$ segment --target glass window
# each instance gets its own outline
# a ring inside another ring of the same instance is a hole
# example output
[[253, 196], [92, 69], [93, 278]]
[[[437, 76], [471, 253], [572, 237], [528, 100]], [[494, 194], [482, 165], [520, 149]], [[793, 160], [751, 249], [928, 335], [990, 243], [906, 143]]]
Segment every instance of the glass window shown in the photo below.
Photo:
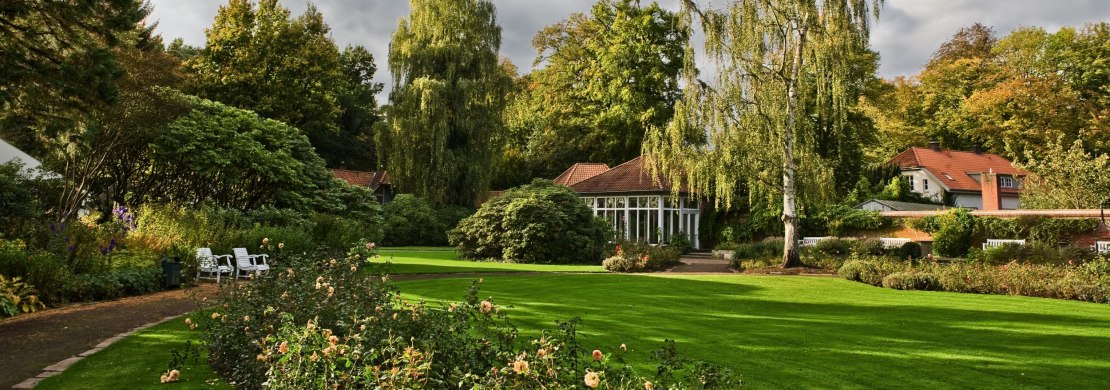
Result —
[[1009, 176], [999, 176], [999, 182], [1001, 187], [1006, 188], [1015, 188], [1013, 177]]
[[923, 190], [928, 190], [929, 188], [929, 183], [928, 179], [922, 179], [922, 186]]
[[626, 207], [626, 198], [624, 197], [618, 197], [614, 198], [616, 201], [616, 206], [614, 206], [618, 208], [622, 208]]
[[648, 202], [648, 206], [652, 208], [657, 208], [659, 207], [659, 203], [660, 197], [650, 197]]

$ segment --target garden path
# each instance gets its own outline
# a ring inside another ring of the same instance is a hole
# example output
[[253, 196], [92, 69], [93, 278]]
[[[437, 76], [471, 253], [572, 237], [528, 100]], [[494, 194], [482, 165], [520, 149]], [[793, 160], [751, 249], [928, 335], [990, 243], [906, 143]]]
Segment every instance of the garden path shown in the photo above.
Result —
[[665, 272], [670, 273], [697, 274], [711, 274], [726, 273], [730, 274], [736, 272], [730, 268], [729, 260], [713, 258], [709, 253], [701, 252], [685, 254], [680, 260], [682, 264]]
[[36, 313], [23, 315], [0, 321], [0, 389], [7, 389], [37, 374], [44, 368], [92, 349], [105, 340], [145, 324], [197, 310], [199, 299], [215, 296], [219, 289], [213, 284], [203, 284], [197, 288], [181, 289], [110, 301], [71, 305]]

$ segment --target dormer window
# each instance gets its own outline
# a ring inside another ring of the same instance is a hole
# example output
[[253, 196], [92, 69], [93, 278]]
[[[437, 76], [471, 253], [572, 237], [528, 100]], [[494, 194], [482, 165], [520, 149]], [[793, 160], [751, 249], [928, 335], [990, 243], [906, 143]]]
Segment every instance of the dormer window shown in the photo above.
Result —
[[1003, 176], [999, 175], [999, 183], [1000, 187], [1005, 188], [1016, 188], [1015, 182], [1012, 176]]

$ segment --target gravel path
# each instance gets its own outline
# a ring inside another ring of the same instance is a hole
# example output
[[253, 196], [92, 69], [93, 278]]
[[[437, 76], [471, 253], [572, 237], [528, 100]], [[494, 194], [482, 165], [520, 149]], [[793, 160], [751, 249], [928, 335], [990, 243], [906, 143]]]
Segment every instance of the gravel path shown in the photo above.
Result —
[[667, 271], [667, 273], [694, 274], [731, 274], [737, 272], [730, 268], [729, 260], [712, 258], [708, 253], [690, 253], [681, 258], [682, 265], [677, 266]]
[[214, 297], [218, 290], [214, 284], [203, 284], [197, 288], [182, 289], [110, 301], [71, 305], [31, 314], [23, 315], [0, 321], [0, 389], [6, 389], [38, 374], [43, 368], [91, 349], [104, 340], [137, 327], [169, 317], [184, 314], [198, 309], [197, 299], [204, 297]]

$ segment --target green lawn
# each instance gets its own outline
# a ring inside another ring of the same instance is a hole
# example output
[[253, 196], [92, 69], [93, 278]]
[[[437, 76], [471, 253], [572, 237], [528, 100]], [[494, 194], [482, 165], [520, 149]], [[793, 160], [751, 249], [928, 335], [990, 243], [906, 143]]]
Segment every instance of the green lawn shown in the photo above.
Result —
[[[658, 347], [664, 338], [677, 339], [680, 353], [726, 365], [738, 370], [753, 388], [1110, 388], [1110, 305], [1021, 297], [901, 291], [878, 288], [834, 278], [735, 275], [724, 276], [675, 277], [628, 275], [485, 276], [482, 296], [493, 296], [496, 302], [516, 306], [509, 313], [529, 338], [540, 328], [553, 328], [553, 320], [581, 316], [584, 347], [608, 350], [627, 342], [639, 364], [647, 368], [648, 352]], [[471, 278], [399, 282], [402, 291], [419, 298], [459, 300]]]
[[381, 248], [378, 252], [381, 258], [374, 261], [391, 262], [388, 273], [393, 274], [463, 273], [484, 272], [605, 272], [600, 265], [560, 265], [524, 264], [493, 262], [478, 262], [461, 259], [455, 251], [451, 248], [419, 247], [399, 247], [395, 248]]
[[179, 381], [172, 384], [173, 389], [233, 389], [217, 376], [207, 364], [207, 350], [197, 344], [198, 334], [185, 325], [182, 317], [152, 327], [115, 343], [103, 350], [76, 363], [61, 374], [47, 379], [40, 383], [35, 389], [119, 389], [158, 388], [165, 385], [161, 384], [159, 378], [167, 369], [172, 357], [171, 351], [185, 352], [186, 340], [193, 340], [193, 345], [198, 347], [199, 356], [194, 361], [191, 357], [182, 368]]

